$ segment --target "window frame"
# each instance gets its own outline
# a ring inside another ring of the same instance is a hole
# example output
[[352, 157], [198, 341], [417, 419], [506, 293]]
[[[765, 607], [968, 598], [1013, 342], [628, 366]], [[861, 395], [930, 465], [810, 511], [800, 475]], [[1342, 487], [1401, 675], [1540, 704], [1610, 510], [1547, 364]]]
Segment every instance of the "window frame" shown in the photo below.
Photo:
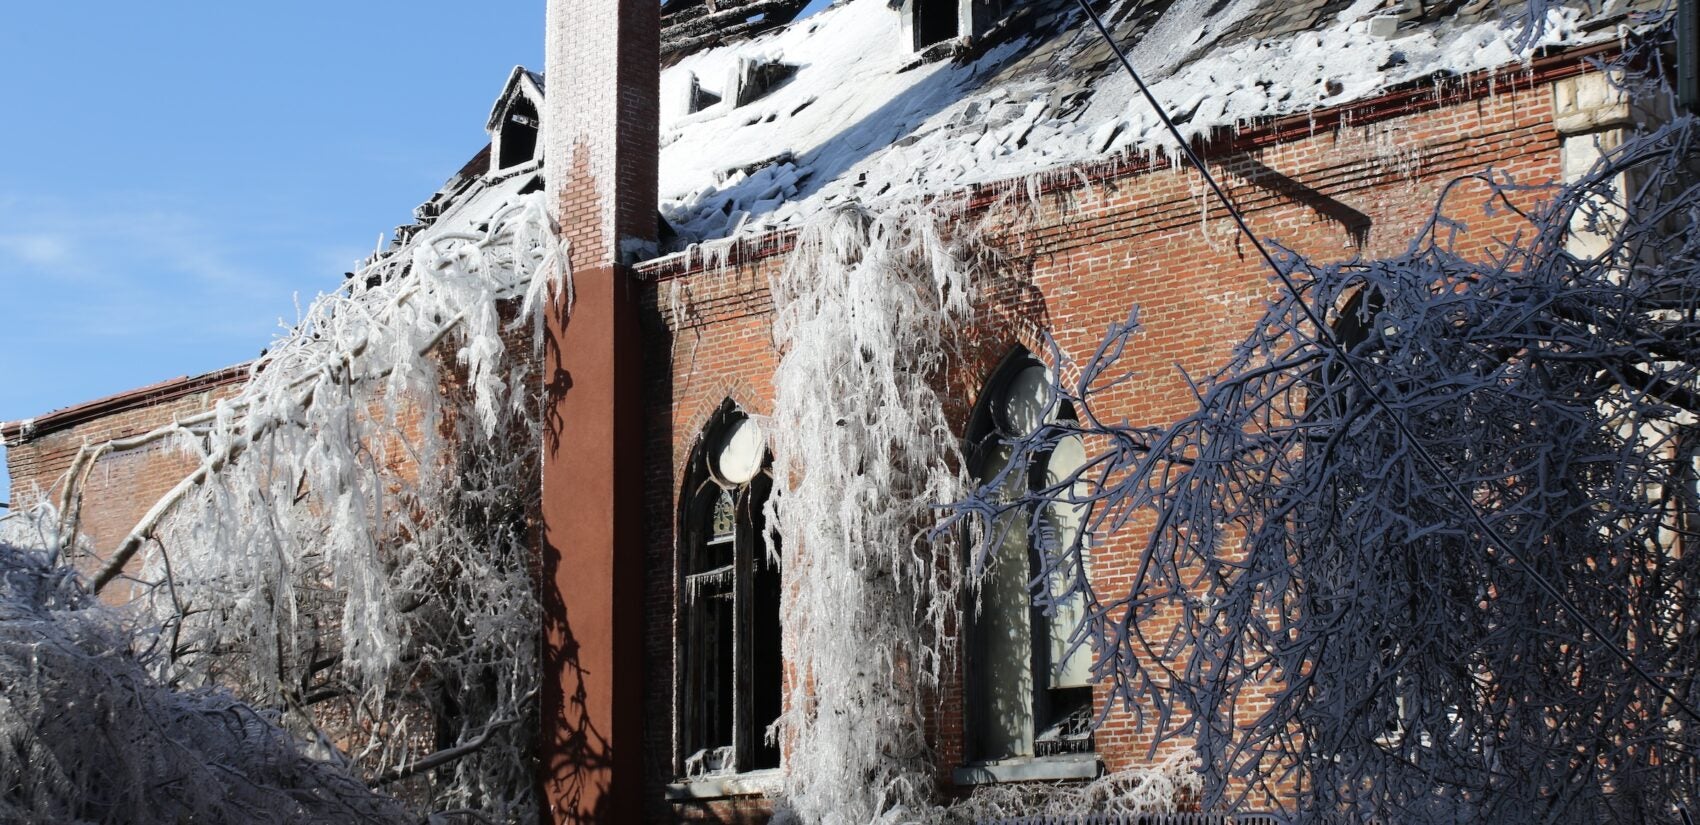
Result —
[[[1053, 666], [1051, 646], [1052, 619], [1033, 603], [1032, 583], [1041, 571], [1040, 549], [1029, 534], [1026, 542], [1028, 583], [1024, 590], [1027, 603], [1028, 643], [1027, 707], [1031, 754], [994, 754], [987, 750], [990, 679], [986, 670], [989, 657], [980, 592], [969, 592], [961, 624], [963, 637], [964, 762], [969, 765], [989, 765], [1017, 760], [1038, 761], [1075, 761], [1095, 757], [1097, 743], [1092, 731], [1077, 740], [1080, 746], [1042, 753], [1041, 735], [1064, 723], [1083, 697], [1089, 716], [1096, 706], [1092, 686], [1049, 688]], [[1049, 371], [1049, 367], [1024, 347], [1018, 347], [1001, 361], [984, 382], [965, 431], [964, 457], [980, 483], [987, 481], [982, 467], [993, 449], [1012, 435], [1001, 428], [995, 406], [1006, 399], [1011, 383], [1025, 370], [1036, 367]], [[1045, 488], [1050, 454], [1031, 466], [1022, 482], [1029, 492]], [[1074, 411], [1064, 403], [1059, 419], [1074, 419]], [[1018, 511], [1023, 519], [1032, 518], [1031, 510]], [[964, 552], [974, 553], [971, 545]]]
[[[776, 716], [782, 696], [778, 606], [780, 579], [778, 563], [766, 550], [764, 507], [772, 487], [770, 454], [763, 448], [760, 469], [747, 482], [730, 484], [711, 469], [711, 451], [731, 426], [748, 417], [728, 401], [699, 436], [684, 476], [678, 509], [673, 645], [675, 667], [673, 770], [686, 783], [739, 776], [778, 767], [780, 749], [766, 742], [766, 727], [774, 720], [758, 718], [771, 711]], [[722, 567], [730, 567], [725, 591], [732, 603], [726, 619], [730, 628], [716, 645], [704, 643], [708, 609], [694, 603], [692, 576], [710, 574]], [[716, 502], [729, 495], [733, 509], [730, 561], [713, 569], [696, 570], [705, 550], [716, 541], [710, 527]], [[728, 669], [730, 697], [702, 697], [704, 680], [716, 668]], [[705, 716], [726, 714], [725, 736], [719, 736], [714, 722], [704, 722]], [[773, 614], [766, 627], [756, 612], [769, 610]], [[771, 707], [757, 707], [761, 698]], [[718, 650], [729, 642], [730, 652]], [[698, 656], [712, 655], [712, 663]], [[726, 738], [725, 744], [708, 740]]]

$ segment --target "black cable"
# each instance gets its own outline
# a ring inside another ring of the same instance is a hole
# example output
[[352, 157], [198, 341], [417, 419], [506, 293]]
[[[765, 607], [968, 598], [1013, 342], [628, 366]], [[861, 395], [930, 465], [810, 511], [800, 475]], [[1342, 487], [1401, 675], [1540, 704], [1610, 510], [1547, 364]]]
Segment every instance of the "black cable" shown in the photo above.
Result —
[[1603, 633], [1580, 609], [1494, 530], [1469, 497], [1450, 476], [1448, 470], [1426, 447], [1356, 366], [1345, 349], [1334, 337], [1331, 329], [1304, 299], [1290, 276], [1275, 260], [1195, 152], [1141, 77], [1099, 16], [1086, 0], [1076, 0], [1083, 9], [1177, 143], [1181, 151], [1197, 170], [1232, 217], [1241, 233], [1247, 238], [1294, 299], [1307, 319], [1317, 327], [1319, 339], [1340, 361], [1352, 378], [1387, 415], [1410, 446], [1460, 502], [1473, 521], [1495, 547], [1513, 560], [1520, 571], [1527, 575], [1577, 621], [1643, 680], [1673, 703], [1693, 721], [1700, 722], [1700, 714], [1673, 691], [1650, 674], [1624, 650]]

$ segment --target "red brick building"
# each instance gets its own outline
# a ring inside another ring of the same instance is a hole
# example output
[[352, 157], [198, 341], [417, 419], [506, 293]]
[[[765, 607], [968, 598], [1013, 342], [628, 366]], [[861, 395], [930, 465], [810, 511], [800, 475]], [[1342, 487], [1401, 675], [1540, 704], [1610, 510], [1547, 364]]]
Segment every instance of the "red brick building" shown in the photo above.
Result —
[[[577, 675], [581, 693], [544, 692], [543, 790], [557, 822], [761, 818], [785, 758], [760, 735], [782, 708], [778, 605], [785, 578], [757, 549], [766, 488], [760, 420], [774, 405], [773, 279], [785, 264], [798, 227], [836, 204], [903, 198], [948, 199], [964, 222], [992, 218], [987, 240], [1000, 253], [945, 385], [972, 462], [977, 432], [1040, 367], [1045, 331], [1073, 358], [1089, 354], [1107, 327], [1141, 306], [1140, 372], [1114, 400], [1131, 423], [1161, 423], [1185, 414], [1191, 399], [1180, 371], [1206, 372], [1248, 333], [1272, 288], [1263, 265], [1190, 169], [1178, 168], [1110, 53], [1072, 4], [853, 0], [786, 25], [797, 4], [705, 29], [699, 4], [667, 3], [667, 54], [655, 4], [628, 0], [551, 1], [547, 77], [515, 70], [490, 117], [492, 143], [421, 209], [421, 222], [398, 231], [397, 250], [434, 226], [471, 223], [518, 194], [546, 185], [571, 248], [576, 302], [570, 322], [554, 313], [542, 358], [549, 401], [574, 431], [544, 452], [541, 525], [545, 588], [567, 612], [545, 619], [546, 651], [573, 650], [572, 660], [546, 660], [545, 681]], [[1542, 38], [1515, 52], [1485, 3], [1429, 8], [1315, 0], [1283, 5], [1111, 5], [1110, 22], [1258, 233], [1319, 261], [1399, 253], [1451, 180], [1490, 167], [1532, 182], [1571, 176], [1637, 114], [1610, 91], [1588, 61], [1615, 49], [1625, 12], [1558, 11]], [[1103, 705], [1080, 666], [1019, 599], [976, 620], [999, 633], [966, 645], [928, 727], [946, 793], [992, 782], [1086, 779], [1146, 763], [1150, 734], [1119, 711], [1093, 732], [1071, 724]], [[247, 375], [235, 366], [4, 425], [15, 507], [52, 492], [81, 445], [133, 435], [210, 406]], [[163, 447], [103, 456], [91, 472], [84, 529], [97, 547], [111, 544], [193, 464]], [[1462, 189], [1447, 204], [1482, 242], [1516, 232], [1515, 213], [1482, 217], [1482, 192]], [[1128, 579], [1136, 535], [1095, 547], [1090, 575], [1107, 592]], [[1049, 682], [999, 677], [994, 663], [1012, 658]], [[731, 607], [701, 608], [700, 587]]]

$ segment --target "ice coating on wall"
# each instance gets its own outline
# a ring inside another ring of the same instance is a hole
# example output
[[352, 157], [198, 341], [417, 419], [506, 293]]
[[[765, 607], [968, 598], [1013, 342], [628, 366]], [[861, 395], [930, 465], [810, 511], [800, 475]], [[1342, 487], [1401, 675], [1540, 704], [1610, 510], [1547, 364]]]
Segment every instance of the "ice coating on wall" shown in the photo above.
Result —
[[787, 666], [786, 709], [775, 731], [787, 753], [781, 810], [797, 822], [849, 824], [908, 821], [929, 806], [935, 786], [923, 717], [951, 657], [950, 626], [957, 607], [960, 549], [928, 540], [934, 501], [949, 501], [963, 489], [958, 441], [944, 412], [936, 384], [972, 303], [972, 256], [960, 239], [946, 238], [936, 217], [913, 209], [875, 213], [845, 208], [809, 226], [773, 287], [776, 301], [775, 342], [784, 354], [774, 377], [774, 492], [769, 505], [786, 583], [781, 612]]

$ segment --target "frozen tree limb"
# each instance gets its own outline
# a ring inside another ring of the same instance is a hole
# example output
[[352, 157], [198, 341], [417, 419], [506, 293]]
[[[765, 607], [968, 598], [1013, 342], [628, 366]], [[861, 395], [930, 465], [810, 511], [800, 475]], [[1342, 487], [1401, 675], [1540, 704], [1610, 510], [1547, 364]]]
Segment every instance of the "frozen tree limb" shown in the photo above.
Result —
[[[398, 765], [385, 771], [374, 779], [373, 784], [379, 786], [392, 783], [430, 771], [477, 752], [488, 744], [496, 732], [521, 721], [516, 717], [491, 723], [476, 736], [456, 746], [438, 751], [403, 765]], [[536, 694], [535, 689], [521, 704], [529, 704]]]
[[[159, 674], [174, 684], [228, 686], [253, 702], [285, 708], [284, 723], [309, 735], [328, 756], [343, 746], [350, 771], [382, 781], [419, 810], [474, 807], [499, 820], [532, 811], [531, 741], [510, 722], [531, 712], [539, 677], [535, 656], [538, 609], [526, 523], [537, 497], [538, 399], [523, 332], [553, 299], [571, 301], [565, 251], [539, 195], [516, 200], [490, 219], [488, 231], [416, 238], [411, 255], [379, 259], [340, 290], [320, 297], [293, 329], [254, 363], [240, 392], [207, 412], [137, 436], [82, 448], [60, 494], [75, 514], [88, 471], [108, 454], [173, 439], [198, 454], [197, 467], [149, 509], [92, 579], [97, 589], [134, 570], [140, 605], [158, 621]], [[74, 518], [58, 530], [74, 537]]]
[[[1092, 607], [1074, 642], [1091, 645], [1113, 705], [1134, 715], [1162, 742], [1190, 744], [1205, 774], [1206, 807], [1293, 800], [1300, 818], [1414, 822], [1671, 821], [1676, 804], [1695, 796], [1697, 730], [1682, 715], [1700, 696], [1700, 643], [1694, 622], [1700, 561], [1692, 551], [1700, 495], [1695, 394], [1700, 387], [1700, 190], [1695, 119], [1670, 111], [1666, 125], [1629, 136], [1577, 184], [1534, 188], [1488, 173], [1456, 183], [1404, 254], [1381, 260], [1322, 264], [1282, 251], [1275, 264], [1298, 288], [1274, 301], [1224, 367], [1192, 384], [1198, 408], [1174, 423], [1131, 428], [1098, 413], [1136, 347], [1137, 317], [1111, 329], [1096, 353], [1078, 363], [1080, 379], [1053, 386], [1053, 401], [1083, 411], [1081, 426], [1053, 425], [1014, 445], [1017, 473], [1061, 439], [1083, 433], [1099, 452], [1080, 474], [1009, 504], [993, 496], [1002, 479], [955, 507], [958, 520], [984, 521], [1016, 508], [1066, 502], [1091, 508], [1080, 538], [1060, 547], [1030, 523], [1049, 570], [1066, 570], [1088, 547], [1130, 541], [1139, 563], [1127, 590], [1101, 594], [1082, 576], [1074, 588]], [[1499, 211], [1541, 196], [1541, 206], [1516, 210], [1527, 230], [1485, 251], [1457, 247], [1460, 222], [1446, 207], [1468, 189]], [[1565, 247], [1577, 225], [1612, 228], [1605, 252], [1580, 258]], [[1633, 96], [1658, 101], [1657, 77], [1631, 78]]]
[[0, 821], [44, 823], [140, 823], [189, 821], [277, 823], [409, 823], [415, 821], [395, 799], [369, 790], [359, 779], [338, 766], [308, 757], [304, 743], [279, 725], [275, 715], [253, 708], [221, 690], [172, 691], [148, 673], [150, 662], [133, 646], [134, 631], [119, 612], [100, 604], [50, 552], [19, 549], [0, 540], [0, 788]]
[[878, 214], [847, 208], [805, 231], [773, 286], [776, 308], [774, 340], [784, 354], [774, 377], [774, 493], [770, 500], [771, 552], [781, 555], [786, 584], [781, 606], [785, 660], [792, 670], [777, 734], [787, 753], [781, 811], [807, 825], [911, 821], [931, 809], [933, 759], [923, 726], [926, 697], [935, 695], [946, 663], [952, 661], [951, 623], [958, 609], [959, 553], [951, 541], [932, 543], [923, 529], [937, 518], [931, 502], [954, 498], [962, 487], [960, 450], [937, 388], [975, 293], [976, 248], [967, 229], [947, 237], [942, 212], [908, 204]]

